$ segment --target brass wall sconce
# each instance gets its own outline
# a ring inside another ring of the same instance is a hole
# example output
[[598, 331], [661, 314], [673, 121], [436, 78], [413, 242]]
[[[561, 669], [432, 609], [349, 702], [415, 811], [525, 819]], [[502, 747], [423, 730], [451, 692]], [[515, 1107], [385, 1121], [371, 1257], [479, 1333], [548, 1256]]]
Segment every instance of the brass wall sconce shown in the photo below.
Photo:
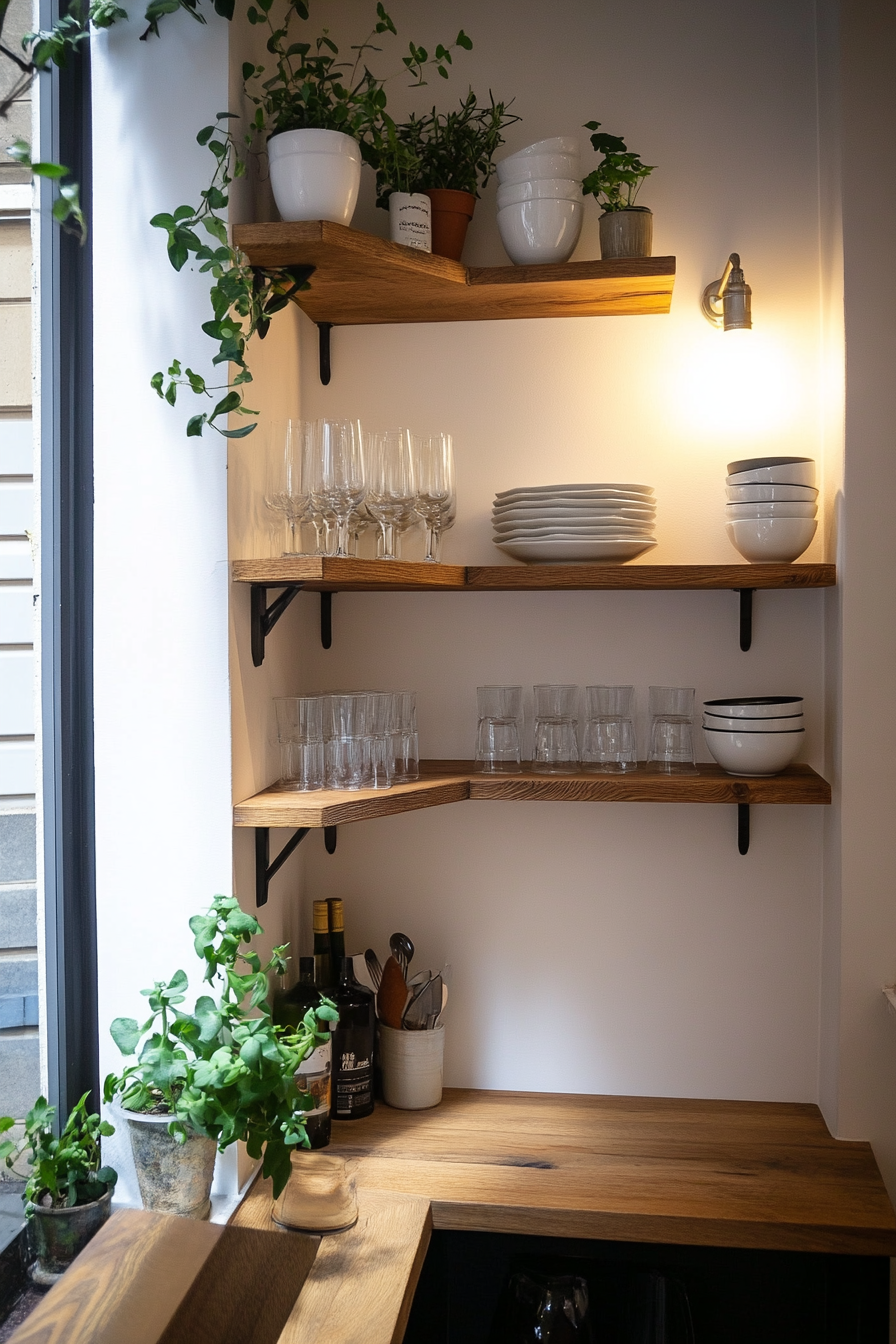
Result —
[[751, 288], [745, 281], [738, 254], [731, 254], [721, 278], [709, 284], [704, 290], [701, 303], [702, 312], [709, 322], [726, 331], [751, 329]]

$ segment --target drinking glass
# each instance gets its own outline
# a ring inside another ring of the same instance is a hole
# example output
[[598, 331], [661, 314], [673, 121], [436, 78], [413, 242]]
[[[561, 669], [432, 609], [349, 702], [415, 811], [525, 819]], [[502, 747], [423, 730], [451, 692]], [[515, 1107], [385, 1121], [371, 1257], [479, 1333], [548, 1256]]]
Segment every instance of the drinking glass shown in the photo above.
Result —
[[513, 1271], [503, 1291], [490, 1340], [504, 1344], [555, 1344], [594, 1344], [593, 1323], [586, 1280], [579, 1275], [545, 1272], [534, 1265]]
[[393, 693], [393, 737], [394, 783], [415, 781], [420, 778], [419, 763], [419, 743], [416, 712], [416, 693], [412, 691], [401, 691]]
[[579, 761], [577, 737], [578, 702], [578, 686], [567, 684], [542, 684], [534, 686], [535, 706], [535, 723], [533, 769], [536, 773], [549, 774], [575, 773]]
[[362, 775], [362, 787], [377, 789], [391, 788], [394, 777], [394, 697], [392, 693], [371, 692], [367, 694], [368, 706], [368, 728], [366, 753]]
[[481, 773], [519, 773], [521, 768], [522, 712], [522, 686], [492, 686], [477, 687], [478, 719], [476, 754], [477, 770]]
[[300, 526], [309, 509], [310, 497], [306, 467], [306, 444], [311, 428], [310, 423], [295, 419], [274, 421], [270, 428], [266, 464], [265, 503], [272, 512], [283, 515], [289, 527], [289, 547], [283, 554], [302, 555]]
[[313, 441], [308, 455], [310, 463], [309, 483], [312, 502], [316, 513], [323, 517], [332, 514], [337, 530], [336, 546], [333, 554], [338, 557], [350, 557], [350, 521], [352, 513], [365, 500], [366, 488], [361, 426], [357, 420], [318, 420], [314, 426]]
[[279, 783], [282, 788], [304, 791], [318, 790], [324, 787], [324, 749], [322, 729], [322, 697], [284, 697], [275, 699], [278, 733], [281, 752], [281, 777]]
[[367, 775], [370, 754], [369, 741], [369, 698], [366, 692], [334, 693], [323, 698], [326, 784], [327, 788], [356, 790], [366, 787], [364, 780]]
[[401, 524], [413, 515], [416, 496], [414, 484], [414, 463], [410, 430], [399, 428], [369, 434], [367, 441], [367, 488], [366, 507], [371, 517], [379, 524], [380, 532], [378, 558], [392, 561], [397, 558], [396, 538]]
[[631, 710], [633, 686], [588, 686], [586, 690], [586, 707], [587, 713], [582, 758], [585, 770], [596, 773], [621, 773], [637, 769], [637, 744]]
[[649, 711], [651, 716], [650, 743], [647, 765], [647, 770], [664, 773], [696, 773], [693, 723], [695, 688], [649, 686]]
[[415, 436], [413, 441], [416, 484], [415, 510], [424, 522], [427, 534], [425, 562], [438, 562], [440, 558], [442, 534], [452, 526], [456, 515], [454, 455], [451, 435], [440, 433], [427, 436]]

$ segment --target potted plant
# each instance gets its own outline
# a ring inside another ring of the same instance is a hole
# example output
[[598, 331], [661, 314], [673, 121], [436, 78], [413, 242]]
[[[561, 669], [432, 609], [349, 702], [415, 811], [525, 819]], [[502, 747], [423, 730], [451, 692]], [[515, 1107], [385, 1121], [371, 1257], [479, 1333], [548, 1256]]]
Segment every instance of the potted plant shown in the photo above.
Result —
[[109, 1030], [123, 1055], [137, 1058], [118, 1075], [108, 1075], [103, 1093], [107, 1102], [117, 1099], [120, 1113], [128, 1125], [144, 1207], [198, 1219], [208, 1217], [215, 1154], [242, 1140], [252, 1158], [264, 1158], [263, 1173], [272, 1178], [276, 1198], [289, 1179], [291, 1150], [308, 1144], [302, 1112], [314, 1105], [309, 1095], [297, 1091], [293, 1076], [307, 1054], [328, 1038], [326, 1024], [339, 1016], [326, 999], [296, 1027], [275, 1027], [268, 1004], [268, 974], [285, 972], [287, 945], [275, 948], [264, 966], [256, 952], [242, 949], [262, 929], [254, 917], [243, 912], [234, 897], [216, 896], [210, 910], [189, 920], [196, 952], [205, 964], [205, 980], [216, 985], [218, 996], [200, 995], [191, 1014], [181, 1009], [189, 983], [184, 970], [144, 991], [152, 1014], [142, 1025], [134, 1019], [117, 1018]]
[[[32, 1280], [43, 1287], [54, 1284], [109, 1216], [117, 1174], [113, 1168], [101, 1165], [101, 1138], [115, 1133], [113, 1126], [95, 1114], [87, 1114], [85, 1093], [71, 1112], [60, 1136], [55, 1136], [53, 1123], [57, 1109], [40, 1096], [24, 1120], [24, 1133], [18, 1141], [10, 1139], [0, 1143], [0, 1157], [13, 1172], [17, 1161], [25, 1157], [29, 1170], [23, 1197], [27, 1217], [31, 1220], [37, 1260], [31, 1271]], [[16, 1122], [8, 1116], [0, 1119], [0, 1133], [7, 1133]]]
[[472, 89], [456, 110], [440, 114], [435, 107], [421, 117], [411, 116], [405, 124], [397, 125], [384, 115], [378, 128], [374, 128], [371, 146], [366, 156], [377, 170], [377, 205], [388, 209], [393, 191], [425, 194], [432, 203], [432, 252], [459, 261], [480, 188], [484, 187], [495, 171], [494, 156], [504, 142], [503, 129], [521, 119], [508, 111], [509, 104], [495, 101], [490, 92], [489, 104], [480, 106]]
[[[384, 34], [398, 34], [382, 3], [377, 3], [377, 20], [367, 40], [354, 48], [354, 61], [339, 60], [339, 50], [326, 29], [312, 42], [296, 41], [291, 25], [296, 17], [306, 21], [310, 15], [304, 0], [293, 0], [276, 28], [270, 16], [274, 0], [260, 0], [247, 11], [251, 24], [267, 24], [270, 31], [267, 48], [276, 59], [273, 74], [263, 65], [246, 62], [241, 69], [248, 98], [256, 105], [253, 130], [266, 136], [273, 193], [281, 216], [287, 220], [324, 219], [349, 225], [357, 200], [362, 160], [362, 143], [374, 134], [387, 104], [385, 85], [394, 75], [379, 78], [364, 63], [368, 53], [380, 51], [373, 41]], [[401, 66], [422, 86], [426, 67], [431, 64], [446, 78], [454, 47], [471, 48], [473, 43], [461, 30], [451, 48], [439, 44], [431, 58], [426, 50], [411, 42]]]
[[643, 182], [656, 167], [643, 164], [638, 155], [630, 152], [622, 138], [600, 133], [600, 122], [592, 121], [584, 125], [593, 132], [590, 138], [594, 150], [604, 156], [598, 167], [585, 177], [582, 183], [582, 195], [592, 195], [604, 209], [599, 221], [601, 252], [602, 259], [647, 256], [652, 255], [652, 211], [634, 203]]

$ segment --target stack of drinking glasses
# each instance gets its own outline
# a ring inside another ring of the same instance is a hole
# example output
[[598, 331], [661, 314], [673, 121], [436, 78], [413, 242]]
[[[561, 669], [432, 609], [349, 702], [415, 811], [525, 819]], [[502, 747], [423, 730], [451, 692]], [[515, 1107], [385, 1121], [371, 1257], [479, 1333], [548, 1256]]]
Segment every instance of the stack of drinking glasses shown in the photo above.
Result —
[[[426, 532], [426, 561], [435, 562], [440, 558], [441, 537], [455, 522], [456, 506], [453, 446], [450, 434], [417, 435], [402, 427], [366, 433], [358, 420], [320, 420], [313, 422], [294, 420], [276, 422], [271, 426], [264, 499], [268, 508], [289, 528], [284, 555], [356, 556], [359, 536], [370, 527], [376, 529], [378, 558], [389, 560], [398, 559], [401, 534], [423, 522]], [[301, 526], [307, 522], [314, 528], [315, 542], [311, 552], [302, 550]]]
[[548, 774], [565, 774], [577, 772], [579, 759], [577, 735], [579, 689], [577, 685], [563, 684], [540, 684], [534, 686], [534, 746], [532, 767], [535, 773]]
[[301, 791], [323, 789], [387, 789], [394, 784], [419, 779], [419, 755], [415, 691], [381, 692], [360, 691], [308, 697], [291, 697], [275, 699], [281, 759], [280, 788]]
[[583, 745], [583, 766], [586, 771], [596, 773], [623, 773], [637, 769], [637, 745], [632, 712], [633, 686], [586, 686], [586, 708], [587, 714]]
[[650, 745], [647, 763], [647, 770], [668, 774], [696, 774], [693, 715], [695, 702], [695, 688], [649, 686]]
[[522, 686], [490, 686], [477, 687], [478, 718], [476, 757], [478, 771], [486, 774], [518, 773], [521, 768], [521, 758], [523, 729]]

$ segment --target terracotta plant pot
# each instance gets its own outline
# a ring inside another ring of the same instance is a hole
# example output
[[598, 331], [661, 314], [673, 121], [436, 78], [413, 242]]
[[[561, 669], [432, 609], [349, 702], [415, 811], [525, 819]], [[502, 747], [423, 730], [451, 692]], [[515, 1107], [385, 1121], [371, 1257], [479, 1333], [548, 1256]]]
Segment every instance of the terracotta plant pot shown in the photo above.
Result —
[[31, 1279], [41, 1287], [51, 1286], [58, 1281], [74, 1259], [100, 1229], [110, 1215], [112, 1192], [108, 1190], [100, 1199], [86, 1204], [68, 1208], [35, 1208], [32, 1217], [32, 1228], [37, 1261], [31, 1272]]
[[602, 214], [599, 219], [601, 254], [602, 259], [637, 257], [648, 257], [652, 255], [652, 212], [645, 207], [634, 207]]
[[141, 1197], [145, 1209], [201, 1220], [208, 1218], [216, 1152], [216, 1140], [192, 1133], [183, 1145], [167, 1132], [171, 1116], [142, 1114], [121, 1109], [119, 1113], [128, 1126]]
[[460, 262], [470, 219], [474, 211], [476, 199], [471, 193], [447, 189], [432, 189], [425, 192], [432, 204], [432, 253]]

